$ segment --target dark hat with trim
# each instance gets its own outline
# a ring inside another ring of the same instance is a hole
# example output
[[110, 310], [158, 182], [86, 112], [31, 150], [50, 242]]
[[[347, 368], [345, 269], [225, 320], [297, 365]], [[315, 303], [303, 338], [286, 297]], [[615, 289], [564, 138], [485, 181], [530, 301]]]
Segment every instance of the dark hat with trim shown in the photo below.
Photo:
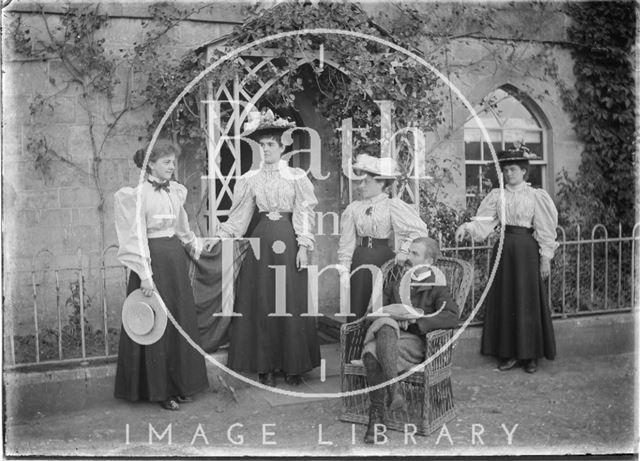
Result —
[[280, 134], [289, 129], [296, 127], [295, 122], [277, 116], [269, 109], [262, 109], [261, 113], [256, 110], [249, 112], [247, 120], [244, 125], [243, 137], [248, 137], [254, 139], [266, 134]]
[[527, 147], [523, 145], [519, 145], [503, 151], [498, 152], [497, 156], [499, 164], [508, 163], [529, 163], [530, 160], [535, 160], [540, 158]]

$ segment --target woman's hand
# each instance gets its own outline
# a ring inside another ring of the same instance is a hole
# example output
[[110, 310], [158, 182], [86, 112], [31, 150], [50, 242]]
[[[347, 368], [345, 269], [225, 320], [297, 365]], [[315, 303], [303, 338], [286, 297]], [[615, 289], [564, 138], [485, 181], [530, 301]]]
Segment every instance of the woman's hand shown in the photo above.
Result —
[[296, 265], [299, 271], [305, 269], [308, 264], [308, 259], [307, 248], [303, 246], [300, 246], [298, 252], [297, 251], [296, 261]]
[[543, 279], [545, 279], [549, 277], [550, 273], [550, 260], [549, 258], [545, 256], [541, 256], [540, 261], [540, 274]]
[[152, 295], [155, 290], [153, 282], [151, 278], [147, 278], [149, 279], [141, 280], [140, 288], [143, 294], [147, 297], [151, 297]]
[[468, 233], [465, 224], [461, 224], [457, 229], [455, 233], [455, 240], [458, 242], [462, 242], [466, 237]]
[[203, 246], [206, 251], [210, 252], [216, 244], [220, 239], [217, 235], [216, 237], [212, 238], [204, 238], [204, 244]]

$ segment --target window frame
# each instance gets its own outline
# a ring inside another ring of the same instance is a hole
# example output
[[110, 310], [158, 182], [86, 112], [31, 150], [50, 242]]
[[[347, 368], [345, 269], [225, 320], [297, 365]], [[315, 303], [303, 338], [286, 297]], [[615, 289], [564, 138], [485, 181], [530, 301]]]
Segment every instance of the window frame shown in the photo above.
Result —
[[[516, 100], [528, 113], [538, 125], [538, 129], [529, 128], [505, 127], [506, 123], [502, 123], [492, 107], [485, 108], [477, 114], [490, 114], [496, 121], [498, 127], [487, 128], [487, 132], [498, 132], [500, 137], [500, 143], [502, 151], [509, 142], [505, 140], [505, 133], [516, 130], [525, 133], [540, 133], [540, 143], [542, 156], [541, 160], [534, 160], [530, 161], [531, 166], [541, 166], [540, 178], [541, 182], [540, 187], [546, 190], [551, 194], [553, 190], [553, 184], [548, 176], [552, 168], [552, 156], [550, 139], [551, 135], [549, 125], [542, 111], [531, 101], [518, 90], [507, 86], [503, 86], [494, 89], [486, 95], [488, 96], [500, 90], [506, 93], [510, 97]], [[480, 159], [472, 160], [467, 159], [466, 141], [465, 136], [468, 130], [480, 131], [480, 127], [474, 126], [470, 127], [466, 126], [475, 120], [470, 119], [463, 126], [463, 139], [464, 185], [465, 202], [468, 202], [482, 193], [481, 180], [478, 176], [478, 183], [472, 184], [479, 188], [478, 193], [467, 192], [467, 165], [477, 165], [482, 172], [482, 167], [486, 168], [491, 160], [491, 153], [486, 151], [487, 140], [481, 134], [480, 145]]]

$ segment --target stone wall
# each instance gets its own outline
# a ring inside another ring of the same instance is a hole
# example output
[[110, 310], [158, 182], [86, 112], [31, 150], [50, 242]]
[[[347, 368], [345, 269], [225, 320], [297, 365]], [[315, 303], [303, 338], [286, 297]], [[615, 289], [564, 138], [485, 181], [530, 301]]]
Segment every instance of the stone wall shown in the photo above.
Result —
[[[100, 247], [96, 189], [89, 177], [81, 171], [90, 169], [91, 143], [88, 131], [89, 119], [77, 86], [64, 84], [65, 72], [60, 61], [23, 59], [8, 52], [3, 55], [3, 213], [4, 236], [3, 243], [6, 321], [13, 321], [16, 333], [32, 331], [34, 321], [32, 268], [84, 268], [88, 293], [96, 298], [87, 316], [95, 326], [103, 321], [99, 300], [103, 251]], [[580, 157], [580, 148], [567, 115], [562, 109], [555, 85], [541, 74], [541, 69], [528, 69], [524, 72], [497, 67], [492, 60], [483, 71], [458, 76], [450, 75], [453, 82], [474, 105], [490, 92], [506, 84], [532, 92], [531, 97], [549, 125], [552, 161], [549, 165], [550, 185], [561, 167], [575, 173]], [[132, 163], [133, 152], [142, 146], [139, 137], [145, 134], [150, 115], [146, 108], [125, 115], [105, 144], [101, 172], [105, 198], [105, 241], [108, 246], [116, 243], [112, 209], [113, 192], [124, 185], [137, 183], [139, 171]], [[183, 23], [168, 35], [165, 51], [177, 58], [188, 50], [200, 47], [227, 34], [242, 19], [236, 4], [221, 3], [205, 11], [194, 21]], [[122, 3], [108, 3], [112, 16], [104, 33], [109, 51], [122, 55], [144, 37], [144, 11]], [[70, 293], [68, 285], [78, 278], [74, 269], [59, 273], [60, 293], [56, 292], [53, 272], [36, 274], [40, 303], [38, 312], [40, 325], [54, 325], [57, 318], [56, 304], [61, 304], [62, 323], [69, 312], [64, 303]], [[144, 83], [139, 76], [131, 75], [124, 66], [117, 71], [121, 81], [110, 107], [101, 97], [90, 98], [95, 111], [94, 130], [99, 141], [108, 129], [110, 110], [121, 108], [128, 91]], [[560, 66], [560, 76], [571, 85], [573, 81], [570, 55], [560, 42], [564, 39], [564, 16], [558, 13], [550, 17], [547, 39], [555, 41], [552, 52]], [[124, 288], [121, 268], [107, 269], [108, 317], [110, 327], [117, 327]], [[450, 53], [452, 67], [478, 55], [488, 46], [503, 47], [504, 43], [500, 35], [494, 42], [472, 39], [456, 41]], [[26, 146], [40, 135], [45, 135], [51, 149], [77, 166], [54, 160], [50, 164], [47, 175], [35, 169], [35, 159]], [[441, 158], [450, 158], [462, 165], [464, 156], [462, 130], [458, 129], [438, 146], [433, 154]], [[319, 237], [322, 249], [313, 257], [320, 265], [335, 262], [337, 236]], [[41, 16], [25, 3], [18, 3], [24, 24], [31, 26], [37, 39], [45, 33]], [[38, 94], [51, 97], [53, 109], [36, 118], [29, 113], [29, 105]], [[463, 204], [464, 178], [460, 173], [447, 191], [452, 204]], [[446, 116], [446, 123], [460, 124], [469, 115], [458, 99], [454, 101], [452, 109]], [[525, 13], [504, 11], [504, 23], [510, 26], [499, 33], [527, 22]], [[318, 211], [329, 211], [338, 203], [339, 197], [324, 190]], [[534, 52], [544, 45], [521, 40], [516, 46], [519, 52]], [[328, 300], [335, 294], [336, 283], [330, 282], [322, 287]], [[47, 5], [53, 26], [59, 19], [54, 6]], [[112, 248], [106, 252], [107, 264], [117, 266]], [[322, 123], [310, 107], [305, 116], [314, 123]], [[194, 160], [186, 158], [180, 163], [197, 170]], [[191, 206], [200, 194], [195, 186], [189, 199]], [[330, 312], [332, 302], [322, 302], [323, 311]], [[325, 235], [333, 231], [328, 218], [325, 223]], [[430, 140], [438, 141], [442, 133], [431, 134]], [[337, 170], [332, 184], [339, 183]]]
[[[3, 248], [6, 304], [14, 308], [7, 311], [16, 313], [15, 326], [17, 332], [32, 330], [34, 319], [31, 269], [85, 267], [87, 291], [94, 299], [94, 306], [86, 312], [92, 322], [99, 324], [102, 319], [99, 305], [100, 267], [103, 257], [100, 239], [97, 188], [90, 175], [92, 151], [88, 117], [93, 118], [93, 130], [98, 146], [104, 141], [100, 173], [100, 186], [104, 192], [105, 243], [107, 248], [117, 242], [113, 220], [113, 192], [125, 185], [134, 185], [139, 179], [140, 170], [132, 163], [134, 151], [144, 146], [139, 137], [145, 136], [151, 119], [148, 106], [126, 114], [105, 139], [113, 115], [123, 107], [125, 97], [145, 83], [143, 76], [130, 74], [124, 63], [116, 69], [120, 84], [116, 87], [112, 101], [91, 94], [88, 112], [78, 84], [66, 84], [70, 77], [59, 60], [51, 59], [34, 60], [10, 53], [11, 45], [5, 36], [5, 49], [10, 51], [3, 56], [3, 137], [2, 146], [4, 230]], [[200, 22], [188, 22], [180, 25], [166, 37], [166, 52], [177, 59], [185, 53], [230, 32], [232, 24]], [[107, 52], [119, 57], [144, 38], [143, 19], [112, 18], [102, 33], [106, 39]], [[52, 324], [57, 319], [55, 283], [52, 278], [45, 280], [37, 273], [40, 325]], [[28, 147], [31, 142], [46, 137], [48, 147], [66, 161], [52, 159], [44, 168], [37, 168], [36, 155]], [[78, 279], [75, 271], [64, 271], [59, 274], [63, 325], [69, 312], [64, 305], [70, 294], [69, 284]], [[41, 16], [31, 13], [21, 13], [21, 21], [32, 31], [33, 41], [44, 38], [45, 29]], [[39, 96], [49, 98], [43, 112], [37, 115], [30, 114], [30, 104]], [[117, 319], [121, 305], [120, 296], [114, 296], [114, 301], [109, 303], [109, 318]], [[119, 270], [110, 270], [109, 285], [114, 284], [122, 278]], [[59, 25], [59, 16], [53, 15], [47, 17], [52, 29]], [[106, 254], [108, 263], [117, 264], [112, 247]]]

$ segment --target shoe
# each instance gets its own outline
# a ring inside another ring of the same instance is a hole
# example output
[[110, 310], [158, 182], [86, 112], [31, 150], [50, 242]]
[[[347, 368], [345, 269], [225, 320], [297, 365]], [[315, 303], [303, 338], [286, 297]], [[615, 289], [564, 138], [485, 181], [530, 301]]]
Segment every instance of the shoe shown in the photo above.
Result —
[[276, 385], [275, 377], [273, 372], [269, 372], [267, 373], [263, 373], [259, 374], [259, 381], [260, 383], [271, 387], [275, 387]]
[[384, 413], [383, 409], [378, 407], [370, 406], [369, 413], [369, 419], [366, 432], [364, 438], [364, 443], [369, 444], [375, 443], [375, 430], [376, 424], [380, 424], [384, 425]]
[[175, 400], [179, 403], [188, 403], [193, 402], [193, 398], [186, 396], [177, 395], [179, 396], [175, 396]]
[[403, 395], [399, 392], [395, 392], [392, 396], [388, 408], [389, 412], [402, 411], [407, 414], [407, 403]]
[[285, 378], [285, 382], [293, 386], [298, 386], [303, 383], [303, 379], [301, 375], [293, 374], [295, 375], [286, 375]]
[[528, 360], [525, 366], [525, 371], [528, 373], [535, 373], [537, 370], [537, 360], [535, 359], [531, 359], [529, 360]]
[[179, 406], [178, 402], [175, 397], [169, 397], [164, 401], [159, 404], [165, 409], [171, 411], [175, 411], [179, 410]]
[[504, 359], [499, 361], [498, 368], [501, 371], [506, 371], [511, 369], [516, 365], [518, 361], [515, 359]]

